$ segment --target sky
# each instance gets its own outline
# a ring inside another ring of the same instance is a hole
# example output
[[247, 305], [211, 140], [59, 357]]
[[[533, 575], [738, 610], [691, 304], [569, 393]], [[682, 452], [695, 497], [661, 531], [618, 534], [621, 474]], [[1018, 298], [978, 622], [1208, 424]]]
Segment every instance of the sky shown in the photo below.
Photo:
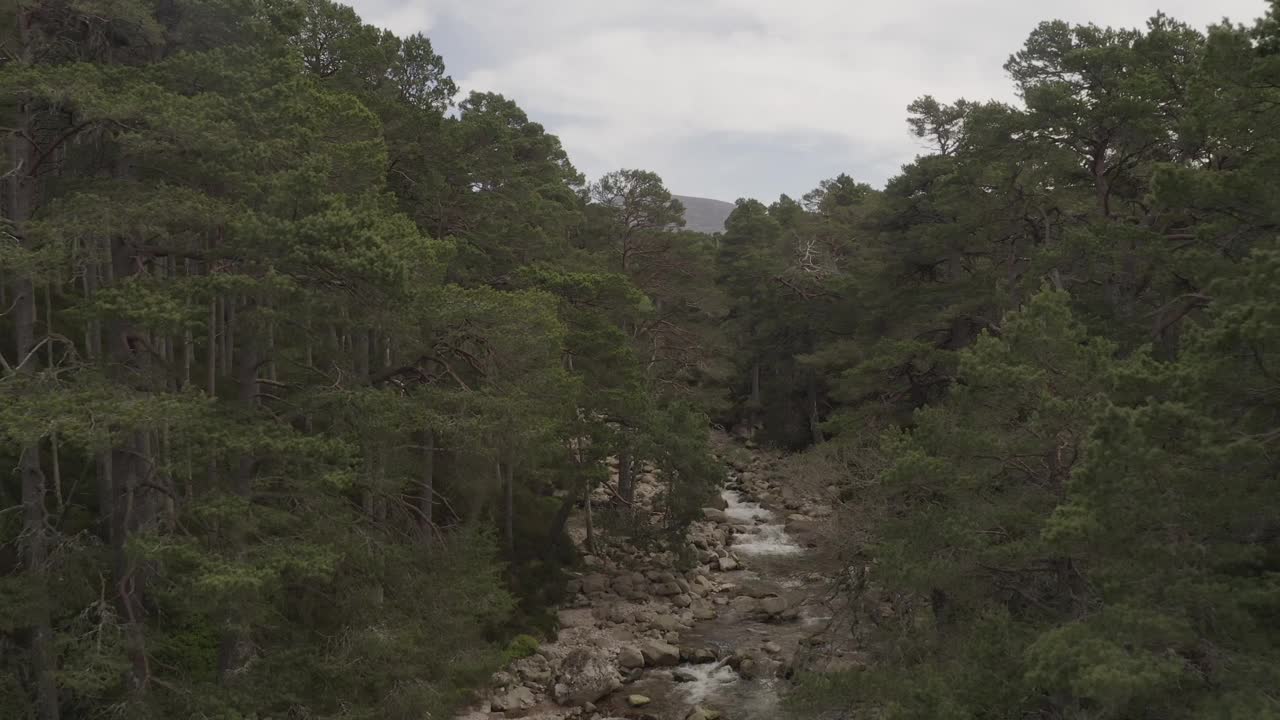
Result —
[[878, 187], [923, 150], [907, 130], [905, 106], [926, 93], [948, 103], [956, 98], [1017, 100], [1002, 65], [1040, 21], [1054, 19], [1124, 27], [1139, 27], [1158, 10], [1202, 29], [1225, 18], [1248, 23], [1265, 11], [1263, 0], [631, 0], [341, 0], [352, 3], [364, 20], [400, 34], [427, 33], [460, 88], [503, 93], [560, 138], [576, 167], [590, 179], [622, 167], [657, 171], [674, 193], [733, 201], [741, 196], [770, 200], [783, 193], [798, 196], [841, 171]]

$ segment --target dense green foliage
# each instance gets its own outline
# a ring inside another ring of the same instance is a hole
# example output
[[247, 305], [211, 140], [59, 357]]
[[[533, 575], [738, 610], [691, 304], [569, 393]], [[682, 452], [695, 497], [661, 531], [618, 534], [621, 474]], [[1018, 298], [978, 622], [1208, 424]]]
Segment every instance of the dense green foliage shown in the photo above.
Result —
[[719, 312], [711, 249], [706, 238], [677, 232], [682, 210], [653, 174], [625, 170], [588, 187], [553, 136], [501, 95], [475, 93], [455, 104], [456, 89], [426, 37], [400, 38], [362, 23], [351, 9], [322, 0], [120, 0], [104, 3], [16, 0], [0, 14], [0, 131], [5, 142], [0, 174], [0, 463], [0, 563], [0, 713], [6, 717], [443, 718], [505, 658], [528, 654], [551, 628], [544, 611], [563, 585], [558, 569], [575, 560], [565, 529], [571, 510], [607, 479], [606, 457], [654, 465], [668, 484], [665, 514], [628, 517], [628, 528], [661, 521], [652, 533], [676, 529], [701, 503], [714, 477], [698, 407], [712, 354], [698, 347]]
[[[931, 147], [879, 190], [841, 174], [799, 199], [741, 200], [718, 237], [683, 231], [683, 209], [653, 172], [625, 168], [588, 183], [553, 136], [504, 96], [478, 92], [461, 99], [427, 37], [396, 38], [329, 0], [14, 0], [0, 9], [0, 435], [0, 627], [0, 711], [22, 718], [443, 718], [503, 661], [530, 655], [549, 632], [563, 567], [575, 561], [568, 520], [618, 464], [614, 502], [588, 532], [623, 531], [638, 539], [668, 538], [696, 513], [717, 473], [703, 440], [709, 417], [775, 445], [849, 460], [843, 495], [857, 511], [850, 608], [876, 608], [855, 627], [871, 667], [809, 682], [806, 700], [888, 719], [1280, 719], [1280, 194], [1280, 3], [1252, 27], [1224, 24], [1202, 33], [1161, 15], [1138, 31], [1044, 22], [1006, 64], [1021, 103], [920, 100], [909, 106], [908, 129]], [[647, 466], [667, 483], [658, 514], [635, 513], [632, 479]]]
[[886, 718], [1060, 718], [1065, 719], [1280, 718], [1280, 374], [1280, 286], [1276, 194], [1280, 145], [1280, 4], [1252, 27], [1223, 24], [1203, 34], [1161, 15], [1139, 31], [1044, 22], [1005, 66], [1023, 101], [1016, 105], [922, 98], [910, 106], [909, 129], [932, 146], [878, 192], [840, 176], [801, 201], [739, 201], [720, 246], [721, 272], [741, 350], [737, 412], [775, 443], [856, 460], [844, 480], [863, 542], [853, 548], [853, 608], [876, 608], [856, 625], [871, 668], [842, 677], [810, 678], [808, 699]]

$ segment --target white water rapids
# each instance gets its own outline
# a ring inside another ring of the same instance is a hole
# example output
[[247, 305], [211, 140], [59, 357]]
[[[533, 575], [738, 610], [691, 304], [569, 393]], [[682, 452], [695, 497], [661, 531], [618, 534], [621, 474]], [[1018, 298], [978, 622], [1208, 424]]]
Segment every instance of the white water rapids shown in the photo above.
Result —
[[734, 552], [750, 556], [782, 556], [799, 554], [804, 550], [786, 533], [784, 524], [776, 523], [774, 513], [757, 503], [744, 501], [738, 492], [731, 490], [723, 490], [722, 495], [727, 504], [725, 516], [749, 529], [745, 539], [735, 539], [732, 548]]

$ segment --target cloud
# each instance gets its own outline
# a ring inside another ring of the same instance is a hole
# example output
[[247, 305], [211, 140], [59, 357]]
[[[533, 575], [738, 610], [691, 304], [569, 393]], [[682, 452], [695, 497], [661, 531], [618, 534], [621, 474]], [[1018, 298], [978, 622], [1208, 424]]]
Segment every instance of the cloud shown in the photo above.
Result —
[[621, 166], [655, 169], [679, 192], [726, 198], [801, 193], [840, 169], [879, 184], [920, 151], [905, 126], [905, 106], [926, 92], [942, 98], [1013, 99], [1002, 64], [1040, 20], [1055, 18], [1120, 26], [1140, 25], [1158, 9], [1201, 27], [1227, 14], [1249, 21], [1266, 8], [1262, 0], [1221, 0], [1212, 8], [1201, 0], [1084, 0], [1067, 5], [1045, 0], [790, 0], [647, 0], [635, 3], [571, 0], [355, 0], [356, 8], [367, 20], [400, 32], [428, 31], [462, 87], [505, 93], [561, 137], [576, 165], [590, 177]]

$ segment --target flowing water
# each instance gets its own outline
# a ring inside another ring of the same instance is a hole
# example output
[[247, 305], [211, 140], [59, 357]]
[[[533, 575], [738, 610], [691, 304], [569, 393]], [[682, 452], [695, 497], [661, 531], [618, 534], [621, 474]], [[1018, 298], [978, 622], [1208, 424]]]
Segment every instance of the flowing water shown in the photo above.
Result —
[[[650, 670], [615, 696], [607, 709], [615, 717], [683, 720], [695, 704], [720, 711], [726, 720], [775, 720], [781, 716], [781, 699], [788, 681], [777, 676], [778, 669], [787, 665], [805, 641], [823, 628], [828, 615], [821, 599], [826, 586], [814, 552], [802, 547], [789, 535], [775, 513], [757, 503], [746, 501], [737, 490], [725, 490], [726, 516], [737, 529], [731, 549], [744, 563], [745, 569], [720, 574], [720, 580], [737, 586], [724, 596], [747, 595], [756, 598], [779, 596], [799, 612], [794, 619], [773, 622], [734, 603], [718, 606], [716, 619], [698, 623], [693, 630], [682, 634], [682, 646], [713, 648], [722, 659], [718, 663], [684, 664], [670, 670]], [[745, 652], [756, 662], [741, 673], [724, 660], [735, 653]], [[652, 702], [637, 711], [626, 706], [626, 698], [633, 693], [650, 697]]]

